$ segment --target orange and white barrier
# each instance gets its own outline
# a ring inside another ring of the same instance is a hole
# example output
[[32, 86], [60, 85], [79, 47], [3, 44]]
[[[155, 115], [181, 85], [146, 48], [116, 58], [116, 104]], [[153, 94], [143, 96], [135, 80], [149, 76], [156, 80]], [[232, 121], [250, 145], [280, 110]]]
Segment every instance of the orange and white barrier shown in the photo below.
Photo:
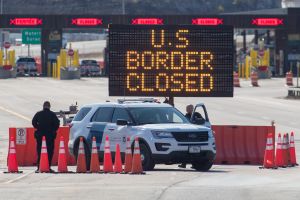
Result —
[[250, 76], [251, 80], [251, 85], [254, 87], [259, 87], [258, 80], [258, 76], [257, 72], [252, 72]]
[[287, 72], [286, 75], [286, 85], [289, 86], [293, 86], [293, 76], [292, 72]]
[[240, 84], [239, 76], [237, 72], [234, 72], [233, 76], [234, 74], [234, 87], [241, 87]]

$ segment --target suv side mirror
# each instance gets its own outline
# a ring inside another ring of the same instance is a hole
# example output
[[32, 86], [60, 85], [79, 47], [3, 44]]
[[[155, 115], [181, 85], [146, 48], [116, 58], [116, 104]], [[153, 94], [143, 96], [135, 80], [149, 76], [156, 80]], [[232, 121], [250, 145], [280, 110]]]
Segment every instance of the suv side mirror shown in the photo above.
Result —
[[128, 121], [127, 120], [119, 119], [118, 119], [116, 123], [117, 125], [124, 126], [128, 125]]

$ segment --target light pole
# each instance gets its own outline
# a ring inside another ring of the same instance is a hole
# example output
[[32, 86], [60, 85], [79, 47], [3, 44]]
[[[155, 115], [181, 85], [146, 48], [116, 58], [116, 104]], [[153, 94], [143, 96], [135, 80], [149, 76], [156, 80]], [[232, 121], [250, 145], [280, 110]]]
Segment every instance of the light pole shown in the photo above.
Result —
[[1, 5], [0, 12], [2, 16], [3, 13], [3, 0], [1, 0]]
[[[1, 37], [0, 36], [1, 40], [0, 43], [1, 41], [1, 50], [3, 50], [3, 37], [2, 30], [0, 31]], [[0, 13], [2, 16], [3, 12], [3, 0], [1, 0], [0, 5], [1, 3], [0, 8]]]
[[[122, 0], [122, 14], [125, 15], [125, 0]], [[2, 1], [3, 0], [1, 0], [1, 1]]]

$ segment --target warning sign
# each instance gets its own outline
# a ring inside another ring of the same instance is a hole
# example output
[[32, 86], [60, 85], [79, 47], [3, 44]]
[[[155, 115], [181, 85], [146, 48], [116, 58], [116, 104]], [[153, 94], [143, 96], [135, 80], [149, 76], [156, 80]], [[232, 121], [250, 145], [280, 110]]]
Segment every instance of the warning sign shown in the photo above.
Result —
[[26, 128], [17, 128], [16, 131], [16, 144], [19, 145], [26, 145], [26, 138], [27, 134], [26, 132]]

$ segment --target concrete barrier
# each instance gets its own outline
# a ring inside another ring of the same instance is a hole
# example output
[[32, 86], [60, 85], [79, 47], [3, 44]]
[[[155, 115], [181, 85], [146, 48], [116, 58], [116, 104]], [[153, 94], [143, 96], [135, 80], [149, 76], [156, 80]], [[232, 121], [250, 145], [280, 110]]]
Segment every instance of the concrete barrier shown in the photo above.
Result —
[[75, 70], [70, 71], [72, 70], [62, 69], [60, 71], [60, 79], [63, 80], [67, 80], [80, 79], [80, 70], [79, 68]]
[[11, 70], [2, 69], [4, 68], [0, 67], [0, 79], [16, 78], [17, 73], [16, 68], [12, 68]]

